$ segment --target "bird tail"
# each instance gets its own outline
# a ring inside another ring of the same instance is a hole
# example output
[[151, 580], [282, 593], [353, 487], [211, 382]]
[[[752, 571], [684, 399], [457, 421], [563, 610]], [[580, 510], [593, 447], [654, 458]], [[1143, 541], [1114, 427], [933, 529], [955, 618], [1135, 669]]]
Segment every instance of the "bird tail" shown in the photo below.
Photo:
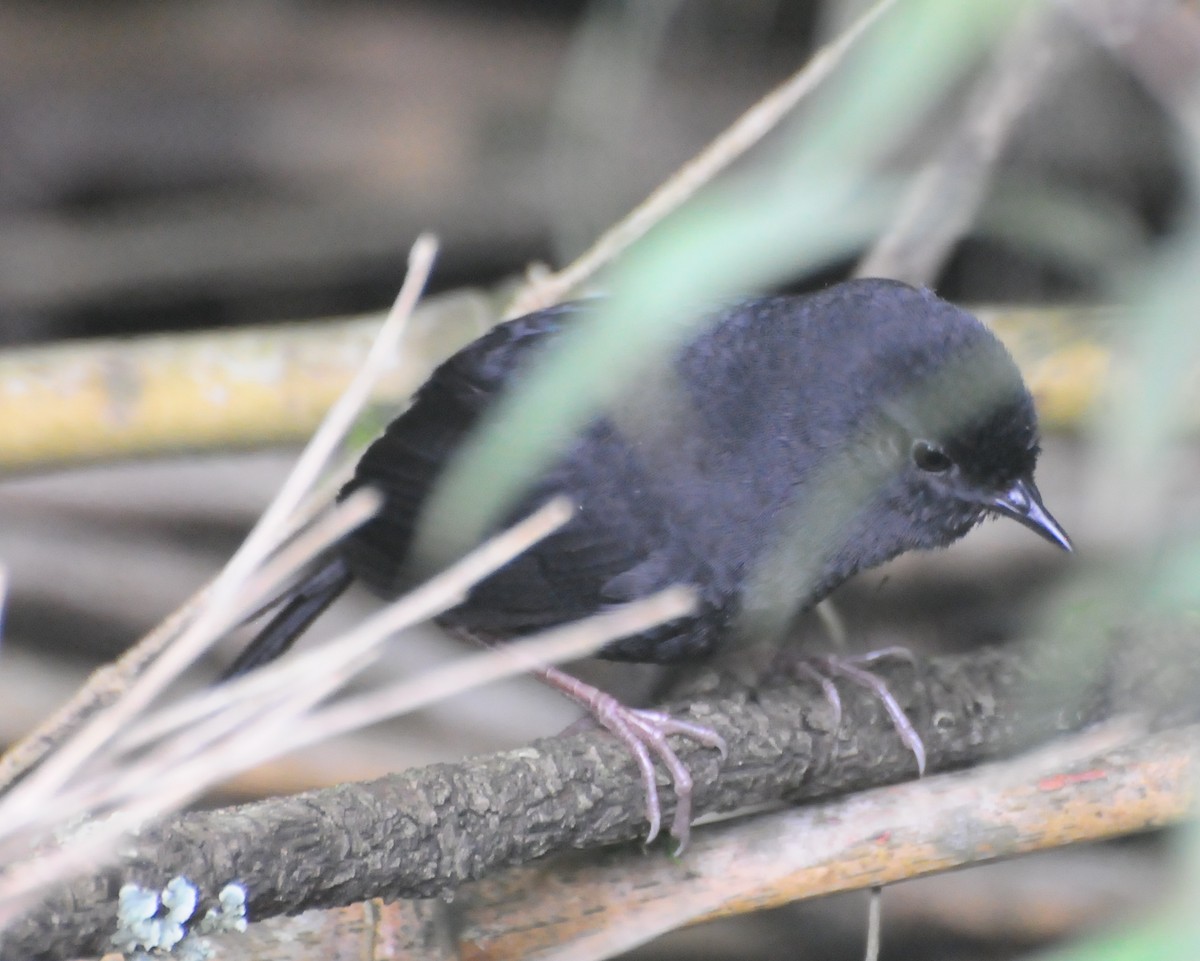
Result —
[[251, 641], [221, 676], [221, 682], [241, 676], [274, 660], [286, 652], [317, 618], [344, 592], [351, 582], [352, 576], [344, 558], [335, 554], [326, 560], [293, 589], [292, 594], [283, 607]]

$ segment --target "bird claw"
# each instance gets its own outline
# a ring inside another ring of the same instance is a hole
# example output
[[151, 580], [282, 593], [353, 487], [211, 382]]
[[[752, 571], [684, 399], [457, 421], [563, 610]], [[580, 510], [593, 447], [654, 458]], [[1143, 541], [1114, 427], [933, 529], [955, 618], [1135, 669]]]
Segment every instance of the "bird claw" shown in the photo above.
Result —
[[917, 658], [909, 648], [899, 645], [890, 645], [869, 652], [853, 655], [841, 656], [840, 661], [859, 666], [873, 664], [885, 659], [892, 658], [903, 660], [913, 667], [917, 666]]
[[725, 739], [708, 727], [678, 718], [659, 710], [629, 708], [611, 695], [553, 668], [546, 668], [537, 672], [549, 683], [588, 709], [598, 723], [619, 739], [632, 754], [639, 769], [644, 790], [649, 828], [645, 843], [652, 843], [661, 831], [662, 811], [653, 758], [657, 756], [670, 775], [676, 797], [676, 806], [669, 833], [678, 840], [676, 856], [685, 850], [689, 842], [692, 813], [693, 778], [687, 766], [678, 756], [667, 740], [670, 735], [683, 736], [718, 751], [722, 761], [728, 754]]
[[651, 844], [660, 833], [662, 813], [652, 755], [657, 756], [671, 777], [676, 799], [676, 806], [669, 833], [679, 841], [675, 854], [681, 854], [689, 844], [692, 815], [692, 796], [694, 784], [690, 770], [678, 756], [667, 740], [670, 735], [680, 735], [717, 750], [723, 761], [727, 756], [727, 745], [722, 737], [707, 727], [679, 719], [660, 711], [629, 708], [613, 697], [598, 691], [590, 706], [599, 722], [625, 744], [636, 760], [642, 778], [646, 802], [646, 814], [650, 826], [645, 842]]
[[884, 680], [864, 666], [891, 657], [901, 658], [914, 665], [916, 661], [911, 651], [901, 646], [892, 646], [859, 655], [843, 656], [827, 656], [815, 659], [825, 671], [820, 670], [808, 661], [801, 661], [792, 666], [796, 673], [819, 684], [834, 713], [833, 730], [838, 730], [842, 716], [842, 702], [836, 686], [831, 679], [831, 675], [842, 677], [872, 692], [884, 707], [900, 739], [912, 754], [917, 765], [919, 775], [923, 776], [926, 768], [927, 756], [923, 740]]
[[833, 721], [830, 730], [835, 733], [840, 729], [843, 712], [840, 694], [834, 682], [826, 675], [817, 670], [812, 664], [801, 660], [793, 665], [793, 670], [796, 674], [804, 677], [816, 683], [821, 687], [823, 694], [833, 713]]
[[[821, 661], [830, 673], [839, 675], [871, 691], [885, 708], [900, 739], [914, 756], [920, 777], [924, 775], [927, 757], [923, 741], [909, 718], [894, 696], [884, 680], [872, 672], [860, 666], [858, 662], [871, 663], [881, 657], [888, 656], [886, 652], [880, 651], [857, 657], [826, 657]], [[906, 651], [905, 655], [911, 660], [911, 653]]]

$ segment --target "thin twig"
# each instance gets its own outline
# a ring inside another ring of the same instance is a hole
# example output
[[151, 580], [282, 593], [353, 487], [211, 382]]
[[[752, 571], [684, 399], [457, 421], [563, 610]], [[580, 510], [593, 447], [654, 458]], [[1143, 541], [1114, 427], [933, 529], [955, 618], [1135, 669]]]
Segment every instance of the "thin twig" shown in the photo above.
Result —
[[878, 961], [881, 945], [881, 927], [882, 887], [875, 886], [869, 891], [867, 926], [867, 936], [864, 954], [864, 961]]
[[[69, 700], [0, 758], [0, 794], [88, 719], [114, 702], [128, 686], [131, 678], [137, 676], [190, 622], [205, 603], [211, 586], [211, 581], [115, 661], [94, 671], [88, 680]], [[313, 530], [301, 535], [310, 550], [317, 551], [326, 543], [331, 543], [342, 526], [352, 527], [360, 522], [372, 496], [364, 490], [361, 500], [356, 496], [337, 506]], [[319, 511], [328, 510], [328, 497], [313, 496], [294, 515], [293, 530], [304, 530]], [[255, 577], [253, 587], [238, 601], [250, 608], [253, 596], [261, 596], [267, 585], [261, 574]], [[290, 553], [300, 540], [289, 543], [268, 565], [270, 569], [287, 551], [293, 572], [307, 559]], [[290, 573], [285, 567], [267, 578], [280, 582]]]
[[[588, 656], [607, 642], [687, 614], [695, 606], [691, 591], [671, 587], [654, 596], [624, 605], [619, 609], [514, 642], [502, 648], [478, 653], [386, 689], [349, 700], [319, 712], [314, 706], [326, 697], [319, 685], [300, 690], [300, 698], [283, 703], [254, 721], [254, 727], [220, 743], [216, 742], [181, 765], [169, 756], [162, 765], [163, 777], [189, 789], [192, 797], [207, 783], [216, 782], [267, 759], [402, 713], [409, 713], [465, 691], [539, 667]], [[332, 693], [367, 660], [352, 663], [323, 688]], [[139, 795], [132, 792], [128, 801], [136, 803]]]
[[[490, 539], [447, 570], [410, 592], [345, 636], [289, 663], [261, 671], [195, 697], [195, 705], [184, 705], [150, 721], [151, 730], [177, 732], [173, 738], [133, 764], [120, 751], [140, 748], [148, 739], [133, 732], [109, 752], [107, 767], [75, 788], [48, 799], [35, 811], [19, 811], [3, 825], [9, 835], [47, 830], [105, 807], [121, 806], [87, 832], [84, 846], [40, 852], [36, 871], [13, 865], [0, 885], [0, 913], [12, 912], [33, 892], [103, 855], [120, 835], [145, 819], [186, 801], [224, 777], [326, 735], [321, 724], [301, 724], [302, 716], [371, 662], [378, 646], [396, 631], [428, 619], [460, 601], [471, 587], [565, 523], [574, 511], [566, 499], [556, 498], [527, 518]], [[565, 630], [532, 646], [533, 655], [502, 651], [482, 660], [444, 669], [447, 679], [436, 689], [418, 678], [405, 694], [411, 703], [429, 703], [425, 695], [457, 685], [460, 689], [529, 669], [531, 656], [545, 663], [583, 656], [621, 631], [645, 629], [648, 618], [669, 619], [687, 612], [678, 592], [649, 600], [640, 607], [599, 618], [600, 628]], [[333, 722], [347, 726], [355, 712], [334, 709]], [[391, 714], [404, 710], [404, 700], [394, 700]], [[203, 726], [185, 723], [210, 715]]]
[[35, 767], [69, 735], [97, 713], [110, 707], [128, 687], [131, 679], [139, 675], [194, 619], [197, 613], [205, 604], [212, 586], [210, 582], [195, 593], [174, 612], [113, 662], [93, 671], [85, 684], [48, 718], [0, 757], [0, 792], [5, 791], [27, 772]]
[[140, 730], [127, 733], [117, 745], [119, 750], [132, 751], [183, 726], [193, 724], [237, 701], [267, 701], [291, 690], [300, 689], [331, 671], [338, 670], [401, 630], [428, 619], [454, 605], [475, 584], [564, 524], [572, 512], [566, 500], [556, 498], [522, 521], [485, 542], [451, 567], [404, 595], [339, 638], [304, 653], [206, 691], [180, 705], [167, 708], [146, 719]]
[[505, 316], [518, 316], [559, 302], [622, 253], [760, 140], [828, 77], [865, 33], [895, 4], [896, 0], [879, 0], [837, 38], [818, 51], [803, 67], [757, 102], [700, 152], [651, 193], [641, 204], [601, 235], [587, 251], [560, 271], [531, 280], [515, 295]]
[[178, 807], [212, 783], [266, 759], [338, 733], [419, 708], [477, 686], [537, 667], [586, 656], [609, 641], [685, 615], [694, 607], [694, 597], [688, 589], [670, 588], [656, 595], [492, 651], [486, 651], [381, 692], [361, 697], [315, 714], [311, 710], [367, 662], [365, 656], [288, 690], [288, 700], [275, 706], [261, 700], [242, 699], [217, 720], [217, 729], [188, 730], [148, 759], [118, 771], [118, 779], [104, 792], [90, 794], [87, 784], [62, 803], [122, 804], [112, 815], [93, 824], [82, 839], [73, 835], [69, 844], [38, 853], [35, 871], [28, 862], [12, 865], [0, 885], [0, 923], [40, 888], [55, 882], [104, 856], [123, 833], [166, 809]]
[[691, 590], [674, 587], [598, 615], [512, 643], [466, 662], [449, 665], [384, 689], [355, 697], [304, 719], [301, 726], [288, 734], [288, 751], [318, 740], [345, 733], [453, 696], [465, 689], [546, 665], [587, 656], [614, 639], [635, 634], [691, 613], [696, 603]]
[[316, 558], [375, 515], [383, 503], [383, 495], [371, 488], [358, 488], [334, 506], [326, 516], [315, 521], [282, 547], [247, 579], [237, 600], [237, 607], [243, 611], [257, 611], [265, 603], [277, 597], [282, 586]]

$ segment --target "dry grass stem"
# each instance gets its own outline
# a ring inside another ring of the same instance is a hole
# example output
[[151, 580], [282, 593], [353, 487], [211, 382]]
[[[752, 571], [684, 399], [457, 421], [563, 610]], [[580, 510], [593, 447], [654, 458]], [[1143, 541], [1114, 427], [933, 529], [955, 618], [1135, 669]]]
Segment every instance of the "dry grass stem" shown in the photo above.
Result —
[[[117, 699], [136, 675], [192, 621], [207, 600], [210, 584], [198, 591], [169, 617], [112, 663], [99, 668], [65, 704], [0, 758], [0, 792], [36, 764], [73, 730], [79, 727], [85, 720]], [[297, 510], [288, 533], [289, 542], [267, 566], [272, 569], [278, 562], [280, 569], [278, 573], [254, 577], [255, 585], [238, 600], [243, 609], [252, 609], [254, 596], [263, 597], [269, 578], [281, 583], [301, 568], [325, 543], [332, 543], [339, 529], [351, 529], [365, 519], [364, 515], [373, 499], [368, 491], [358, 492], [330, 510], [328, 502], [335, 487], [316, 493]], [[320, 528], [302, 536], [313, 553], [306, 556], [297, 547], [300, 539], [290, 540], [296, 531], [303, 531], [321, 511], [328, 511], [328, 516], [319, 522]], [[249, 617], [257, 617], [261, 610], [250, 613]]]
[[[369, 395], [372, 384], [395, 357], [405, 321], [419, 298], [436, 252], [436, 241], [424, 235], [412, 246], [406, 278], [392, 310], [358, 375], [332, 408], [271, 505], [212, 585], [204, 593], [204, 602], [156, 658], [145, 662], [145, 670], [131, 679], [119, 698], [67, 737], [41, 765], [7, 794], [0, 806], [0, 825], [28, 824], [100, 748], [122, 730], [218, 636], [242, 618], [236, 602], [248, 579], [279, 546], [290, 531], [288, 520], [317, 481], [322, 470]], [[171, 618], [172, 626], [180, 626], [180, 617]]]
[[[190, 701], [147, 719], [151, 732], [174, 735], [138, 758], [131, 755], [153, 741], [137, 729], [108, 749], [88, 779], [45, 800], [37, 809], [19, 808], [4, 823], [4, 835], [54, 830], [56, 826], [106, 808], [117, 810], [88, 829], [85, 851], [53, 850], [39, 854], [37, 871], [25, 872], [25, 864], [13, 864], [0, 886], [0, 912], [22, 903], [34, 890], [86, 865], [140, 821], [186, 802], [215, 782], [266, 759], [328, 735], [321, 723], [303, 723], [304, 716], [373, 660], [375, 648], [398, 630], [425, 620], [459, 602], [469, 588], [563, 524], [573, 514], [570, 504], [560, 497], [493, 538], [446, 571], [399, 600], [340, 639], [307, 654], [198, 695]], [[569, 631], [534, 646], [540, 664], [583, 655], [618, 632], [685, 613], [678, 594], [654, 599], [630, 612], [615, 612], [599, 629]], [[440, 681], [435, 696], [448, 689], [459, 690], [530, 668], [531, 659], [510, 651], [484, 655], [482, 670], [471, 665], [454, 665]], [[435, 690], [419, 679], [409, 686], [412, 701], [430, 703], [422, 694]], [[356, 712], [337, 712], [332, 716], [345, 726], [353, 713], [365, 717], [361, 708]], [[403, 703], [393, 701], [391, 715], [406, 710]]]
[[317, 685], [332, 673], [344, 671], [367, 656], [372, 649], [401, 630], [428, 619], [459, 602], [468, 589], [562, 525], [570, 517], [571, 507], [564, 499], [554, 499], [521, 522], [495, 536], [442, 573], [397, 600], [338, 639], [332, 640], [316, 649], [270, 665], [215, 688], [204, 691], [181, 704], [167, 708], [145, 719], [117, 743], [117, 750], [129, 752], [182, 727], [225, 710], [236, 703], [267, 704]]
[[[238, 722], [221, 726], [228, 735], [220, 740], [185, 736], [183, 750], [176, 745], [147, 772], [153, 784], [174, 796], [184, 790], [192, 797], [200, 788], [267, 759], [387, 718], [416, 710], [473, 688], [541, 666], [587, 656], [609, 641], [687, 614], [695, 604], [690, 590], [671, 588], [653, 596], [591, 618], [467, 658], [380, 691], [353, 698], [319, 712], [312, 708], [335, 691], [366, 662], [350, 662], [341, 669], [330, 671], [313, 684], [306, 681], [296, 697], [288, 689], [277, 702], [266, 702], [239, 713]], [[130, 803], [143, 798], [145, 778], [133, 778], [133, 787], [142, 782], [142, 791], [129, 792]], [[206, 749], [189, 760], [186, 747], [189, 740]], [[238, 725], [252, 718], [253, 724]]]
[[[114, 662], [95, 670], [85, 684], [68, 701], [0, 758], [0, 792], [4, 792], [23, 775], [34, 767], [85, 721], [114, 702], [128, 687], [134, 677], [168, 645], [180, 635], [206, 601], [211, 587], [209, 583], [199, 590], [173, 613]], [[0, 804], [0, 812], [5, 810], [9, 794], [0, 794], [5, 799]]]
[[256, 616], [274, 603], [283, 587], [316, 558], [375, 515], [383, 503], [383, 496], [374, 489], [360, 488], [338, 503], [324, 516], [315, 521], [282, 546], [274, 556], [248, 577], [237, 600], [237, 607], [241, 612], [254, 611]]
[[575, 623], [555, 628], [445, 667], [429, 671], [416, 678], [364, 695], [355, 697], [304, 718], [299, 728], [285, 733], [288, 751], [322, 738], [335, 736], [437, 702], [473, 687], [539, 667], [588, 656], [612, 640], [644, 631], [692, 612], [695, 605], [694, 593], [684, 587], [672, 587], [649, 597]]
[[[302, 683], [277, 686], [276, 691], [231, 701], [219, 715], [180, 733], [142, 759], [115, 758], [110, 771], [58, 798], [45, 813], [47, 823], [58, 822], [84, 809], [113, 808], [113, 812], [90, 824], [82, 846], [74, 835], [69, 843], [39, 853], [36, 860], [13, 865], [0, 884], [0, 919], [17, 910], [34, 892], [105, 855], [120, 836], [146, 819], [187, 802], [210, 784], [268, 758], [391, 716], [411, 711], [473, 687], [536, 667], [584, 656], [611, 640], [687, 614], [695, 604], [691, 591], [674, 587], [651, 597], [498, 649], [479, 654], [383, 691], [353, 699], [316, 714], [312, 708], [337, 690], [370, 660], [365, 652], [308, 677]], [[543, 509], [536, 528], [526, 522], [525, 541], [530, 531], [545, 536], [548, 511]], [[504, 564], [506, 556], [492, 551], [492, 561]], [[470, 563], [474, 576], [481, 574], [477, 563]], [[530, 545], [508, 539], [522, 550]]]

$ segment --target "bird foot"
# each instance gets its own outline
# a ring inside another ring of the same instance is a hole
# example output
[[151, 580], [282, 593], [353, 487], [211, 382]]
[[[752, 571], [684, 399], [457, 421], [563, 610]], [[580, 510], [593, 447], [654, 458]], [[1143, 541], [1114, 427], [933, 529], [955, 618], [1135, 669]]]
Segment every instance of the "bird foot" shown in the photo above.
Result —
[[630, 708], [611, 695], [555, 668], [542, 668], [537, 673], [543, 680], [587, 709], [599, 724], [616, 736], [628, 749], [637, 763], [645, 791], [646, 815], [650, 825], [645, 844], [651, 843], [661, 831], [662, 813], [653, 758], [657, 756], [671, 776], [677, 804], [669, 833], [678, 840], [677, 856], [686, 848], [690, 837], [693, 782], [691, 773], [666, 740], [671, 735], [681, 735], [718, 751], [722, 761], [728, 756], [726, 742], [719, 734], [705, 726], [676, 718], [663, 711]]
[[841, 677], [871, 691], [882, 704], [901, 740], [913, 755], [920, 775], [925, 773], [927, 756], [923, 741], [910, 720], [883, 679], [866, 667], [886, 658], [901, 658], [915, 665], [915, 659], [911, 651], [901, 646], [891, 646], [859, 655], [841, 656], [829, 655], [797, 662], [791, 668], [797, 675], [813, 681], [819, 685], [834, 714], [833, 730], [840, 726], [842, 714], [842, 702], [833, 677]]

